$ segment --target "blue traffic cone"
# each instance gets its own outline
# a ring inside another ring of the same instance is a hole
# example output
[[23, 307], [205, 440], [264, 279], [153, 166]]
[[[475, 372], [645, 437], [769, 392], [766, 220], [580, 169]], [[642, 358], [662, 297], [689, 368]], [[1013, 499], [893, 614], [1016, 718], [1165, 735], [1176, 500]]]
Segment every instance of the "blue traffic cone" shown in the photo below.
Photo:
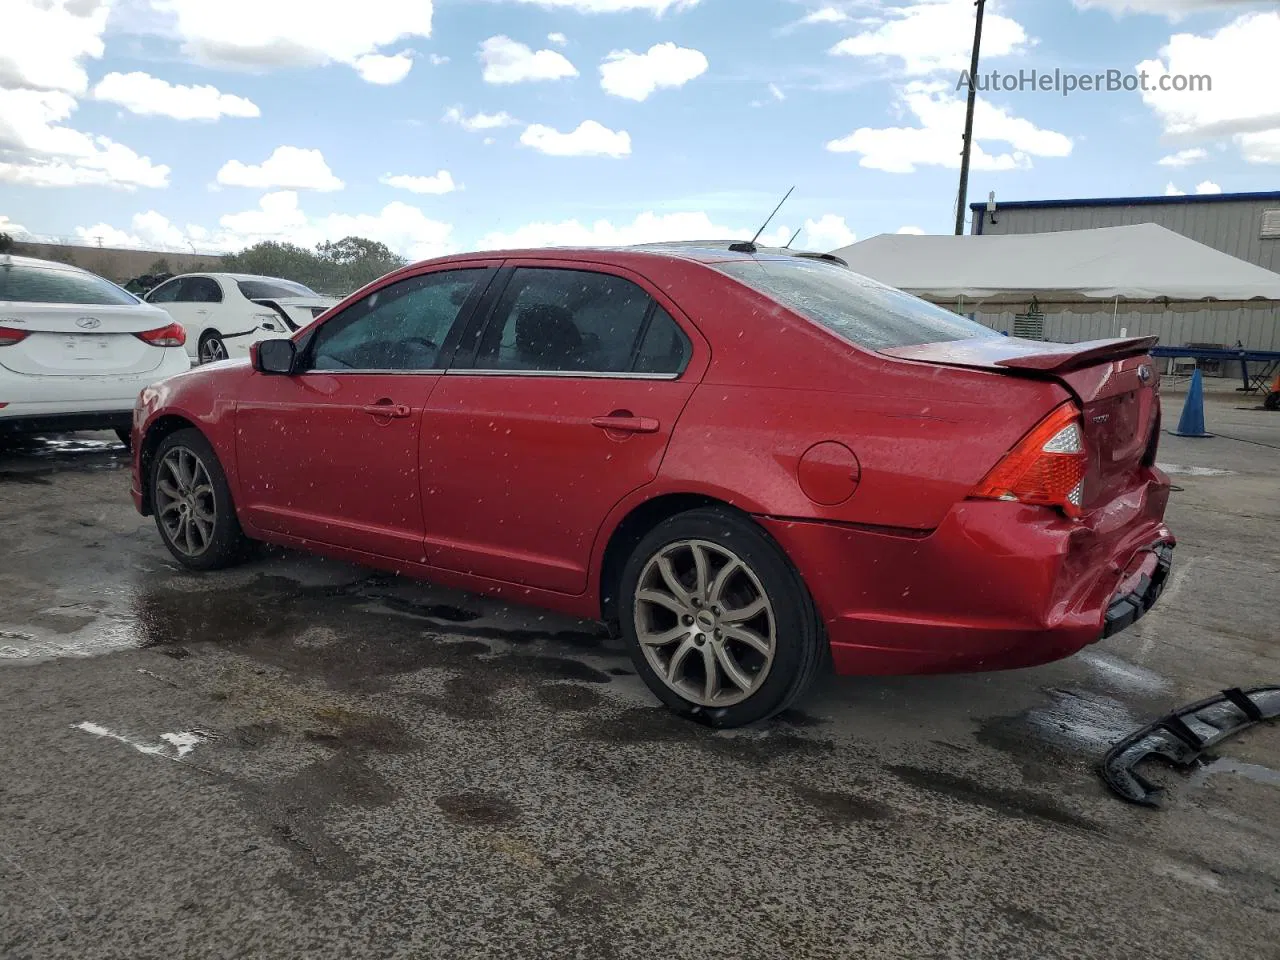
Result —
[[1205, 429], [1203, 387], [1201, 371], [1197, 368], [1193, 372], [1189, 389], [1177, 428], [1172, 434], [1180, 437], [1201, 438], [1212, 437]]

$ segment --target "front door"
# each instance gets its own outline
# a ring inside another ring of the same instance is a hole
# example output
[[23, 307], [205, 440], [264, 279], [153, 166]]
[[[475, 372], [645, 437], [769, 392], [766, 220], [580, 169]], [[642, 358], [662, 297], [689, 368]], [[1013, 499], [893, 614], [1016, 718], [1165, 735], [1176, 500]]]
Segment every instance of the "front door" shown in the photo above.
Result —
[[591, 548], [604, 518], [622, 498], [655, 478], [673, 429], [706, 363], [706, 350], [699, 338], [686, 333], [638, 277], [628, 278], [596, 266], [568, 269], [530, 262], [516, 263], [471, 358], [460, 355], [427, 402], [421, 444], [422, 483], [431, 508], [426, 521], [428, 551], [436, 565], [500, 581], [572, 594], [585, 591]]
[[442, 373], [442, 352], [451, 331], [473, 307], [488, 271], [480, 267], [421, 274], [383, 286], [300, 338], [301, 372], [291, 376], [253, 374], [241, 392], [236, 411], [239, 496], [249, 521], [261, 529], [401, 560], [423, 562], [423, 513], [418, 468], [422, 413]]

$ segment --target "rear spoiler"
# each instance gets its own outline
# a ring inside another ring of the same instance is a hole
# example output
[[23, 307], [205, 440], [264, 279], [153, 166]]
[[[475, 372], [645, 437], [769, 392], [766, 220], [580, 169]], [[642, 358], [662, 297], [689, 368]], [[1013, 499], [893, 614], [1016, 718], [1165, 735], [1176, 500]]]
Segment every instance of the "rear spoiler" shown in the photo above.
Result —
[[1064, 344], [1062, 350], [1023, 355], [997, 361], [997, 365], [1002, 367], [1060, 373], [1090, 365], [1103, 360], [1117, 360], [1147, 353], [1160, 341], [1158, 336], [1102, 340], [1073, 344]]

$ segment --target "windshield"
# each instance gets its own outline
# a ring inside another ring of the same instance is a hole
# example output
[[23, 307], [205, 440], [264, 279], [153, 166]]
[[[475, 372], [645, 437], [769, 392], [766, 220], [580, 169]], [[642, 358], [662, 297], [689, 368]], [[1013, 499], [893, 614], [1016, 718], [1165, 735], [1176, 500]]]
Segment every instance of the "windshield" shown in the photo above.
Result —
[[991, 329], [906, 293], [870, 279], [835, 264], [794, 259], [755, 259], [714, 264], [716, 268], [855, 344], [873, 350], [927, 343], [997, 336]]
[[0, 301], [36, 303], [91, 305], [132, 305], [141, 302], [122, 288], [104, 279], [83, 271], [50, 266], [0, 262]]
[[241, 292], [246, 298], [251, 300], [284, 297], [318, 297], [315, 292], [301, 284], [285, 280], [271, 279], [269, 280], [238, 280], [237, 284]]

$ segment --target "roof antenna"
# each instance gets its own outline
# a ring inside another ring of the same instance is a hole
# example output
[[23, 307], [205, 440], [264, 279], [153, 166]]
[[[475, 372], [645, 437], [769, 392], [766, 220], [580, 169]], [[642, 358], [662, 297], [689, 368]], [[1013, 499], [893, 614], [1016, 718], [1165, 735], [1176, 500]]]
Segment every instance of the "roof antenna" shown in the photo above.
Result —
[[786, 201], [794, 191], [794, 185], [786, 194], [761, 226], [751, 241], [734, 243], [728, 248], [733, 251], [753, 254], [757, 252], [756, 242]]
[[782, 249], [790, 249], [792, 245], [798, 237], [803, 230], [803, 226], [794, 233], [788, 242]]

